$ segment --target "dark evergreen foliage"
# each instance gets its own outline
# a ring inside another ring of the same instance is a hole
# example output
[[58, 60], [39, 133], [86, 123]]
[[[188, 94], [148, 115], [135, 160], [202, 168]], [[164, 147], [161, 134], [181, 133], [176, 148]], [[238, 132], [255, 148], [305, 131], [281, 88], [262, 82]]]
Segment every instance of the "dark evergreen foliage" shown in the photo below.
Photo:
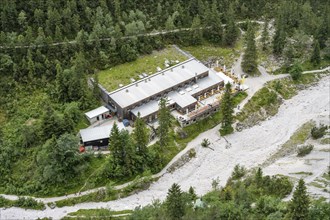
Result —
[[233, 106], [231, 94], [231, 84], [228, 82], [225, 86], [225, 91], [224, 95], [222, 99], [221, 106], [221, 112], [223, 117], [221, 121], [221, 123], [220, 134], [224, 136], [225, 135], [232, 133], [233, 131], [232, 122], [233, 124]]
[[183, 198], [183, 194], [178, 184], [174, 183], [168, 191], [168, 193], [166, 199], [166, 207], [167, 213], [170, 218], [174, 220], [179, 219], [185, 214], [185, 204]]
[[314, 47], [313, 52], [311, 58], [311, 62], [315, 65], [316, 65], [320, 64], [321, 60], [320, 51], [320, 46], [318, 41], [316, 40], [314, 43]]
[[292, 199], [289, 207], [290, 211], [290, 218], [294, 220], [296, 220], [307, 219], [309, 212], [309, 208], [310, 200], [307, 194], [307, 191], [304, 180], [302, 179], [300, 179], [296, 188], [293, 194], [293, 198]]
[[247, 43], [246, 44], [246, 48], [243, 57], [242, 64], [242, 68], [244, 72], [250, 75], [256, 75], [258, 71], [257, 66], [258, 68], [257, 59], [257, 50], [255, 40], [254, 28], [250, 25], [249, 26], [247, 32], [246, 39]]
[[158, 114], [159, 126], [158, 130], [159, 140], [159, 144], [161, 148], [164, 148], [168, 143], [169, 133], [170, 123], [171, 117], [170, 112], [167, 106], [167, 100], [162, 98], [159, 103], [159, 110]]

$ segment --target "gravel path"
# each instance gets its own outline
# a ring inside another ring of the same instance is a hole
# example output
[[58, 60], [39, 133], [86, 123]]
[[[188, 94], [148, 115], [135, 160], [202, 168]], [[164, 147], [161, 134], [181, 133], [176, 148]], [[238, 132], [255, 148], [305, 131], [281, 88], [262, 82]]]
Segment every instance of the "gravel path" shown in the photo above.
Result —
[[[328, 116], [330, 112], [329, 108], [330, 104], [329, 90], [330, 86], [330, 77], [327, 76], [316, 86], [300, 92], [293, 98], [284, 102], [277, 115], [264, 122], [256, 126], [228, 136], [227, 139], [231, 144], [231, 148], [225, 149], [226, 141], [218, 136], [218, 132], [219, 126], [201, 134], [196, 138], [190, 142], [184, 152], [194, 147], [197, 153], [196, 157], [187, 164], [172, 173], [164, 173], [158, 181], [152, 184], [148, 190], [139, 193], [119, 200], [99, 203], [84, 203], [69, 207], [50, 209], [49, 208], [43, 211], [25, 210], [17, 208], [1, 209], [1, 219], [34, 219], [38, 217], [51, 217], [54, 219], [58, 219], [64, 216], [69, 212], [75, 211], [79, 209], [108, 208], [115, 210], [133, 209], [138, 205], [144, 206], [156, 199], [164, 200], [168, 189], [173, 183], [180, 183], [182, 190], [187, 190], [192, 185], [195, 189], [197, 194], [201, 195], [206, 193], [211, 190], [211, 183], [213, 179], [219, 178], [221, 186], [224, 186], [234, 167], [238, 163], [248, 168], [252, 168], [262, 163], [273, 153], [304, 123], [309, 120], [314, 119], [320, 116]], [[202, 148], [200, 144], [203, 138], [207, 138], [212, 142], [214, 150]], [[280, 172], [281, 167], [272, 171], [273, 173]]]

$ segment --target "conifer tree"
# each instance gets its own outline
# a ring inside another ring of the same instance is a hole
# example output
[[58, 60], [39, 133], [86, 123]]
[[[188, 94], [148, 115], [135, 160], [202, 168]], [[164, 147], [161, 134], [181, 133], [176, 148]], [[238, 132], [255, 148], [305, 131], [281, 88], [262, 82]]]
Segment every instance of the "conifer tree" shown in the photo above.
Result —
[[249, 25], [246, 38], [247, 40], [247, 44], [245, 52], [243, 56], [242, 64], [242, 68], [244, 72], [251, 75], [255, 75], [257, 72], [257, 51], [255, 41], [255, 36], [253, 27], [250, 25]]
[[231, 84], [228, 82], [225, 86], [225, 93], [222, 100], [221, 105], [221, 110], [222, 116], [220, 134], [224, 136], [224, 135], [229, 134], [233, 132], [232, 124], [233, 120], [233, 107], [231, 93]]
[[138, 113], [138, 117], [136, 119], [134, 124], [135, 126], [135, 128], [132, 134], [134, 139], [136, 148], [137, 150], [137, 154], [142, 156], [146, 156], [147, 152], [147, 146], [149, 139], [149, 132], [144, 121], [140, 117], [140, 113]]
[[224, 32], [221, 20], [221, 16], [217, 6], [217, 2], [214, 0], [210, 9], [206, 8], [205, 27], [204, 29], [205, 33], [205, 38], [206, 38], [211, 42], [219, 45], [223, 44], [223, 38]]
[[317, 66], [316, 65], [320, 64], [321, 60], [320, 51], [320, 46], [318, 40], [315, 40], [314, 45], [313, 53], [311, 57], [311, 61], [313, 64], [313, 65]]
[[111, 130], [109, 140], [109, 149], [113, 158], [114, 164], [114, 166], [121, 165], [123, 164], [122, 151], [121, 147], [122, 143], [122, 141], [119, 129], [116, 123], [115, 122]]
[[330, 18], [329, 12], [330, 7], [326, 7], [324, 15], [322, 17], [322, 23], [321, 23], [317, 32], [317, 37], [320, 47], [320, 49], [322, 49], [326, 47], [326, 42], [329, 38], [330, 32], [330, 22], [329, 24]]
[[175, 29], [174, 20], [173, 16], [169, 15], [166, 21], [165, 25], [165, 29], [168, 30], [174, 30]]
[[179, 185], [175, 183], [174, 183], [168, 191], [166, 199], [166, 208], [167, 212], [171, 219], [176, 220], [176, 219], [180, 219], [185, 213], [185, 206], [183, 198], [182, 192]]
[[59, 101], [64, 102], [67, 100], [67, 92], [68, 94], [66, 83], [67, 85], [67, 79], [66, 81], [65, 76], [64, 74], [60, 63], [58, 62], [56, 65], [56, 91], [57, 97]]
[[194, 17], [191, 28], [192, 28], [192, 37], [191, 41], [193, 45], [197, 45], [201, 44], [202, 40], [202, 34], [201, 25], [201, 21], [198, 15], [195, 17]]
[[264, 50], [264, 52], [267, 48], [267, 46], [269, 39], [268, 24], [268, 20], [266, 20], [266, 23], [265, 21], [264, 26], [261, 38], [262, 50]]
[[120, 147], [122, 164], [120, 168], [121, 172], [121, 175], [127, 176], [131, 176], [135, 173], [137, 168], [136, 165], [136, 151], [135, 151], [133, 143], [128, 131], [126, 130], [122, 130], [121, 132], [120, 130], [121, 143]]
[[226, 29], [225, 27], [224, 42], [227, 46], [233, 46], [235, 43], [238, 37], [239, 33], [239, 31], [236, 25], [234, 18], [234, 13], [232, 5], [231, 5], [226, 16], [227, 22]]
[[255, 175], [255, 180], [258, 187], [260, 187], [261, 183], [262, 183], [263, 173], [261, 168], [259, 167], [257, 170], [257, 171]]
[[275, 33], [273, 40], [273, 53], [276, 55], [280, 55], [284, 49], [285, 43], [286, 38], [284, 29], [282, 24], [281, 23], [277, 25]]
[[302, 72], [302, 68], [300, 64], [299, 63], [295, 63], [292, 67], [290, 71], [289, 72], [289, 73], [291, 76], [293, 80], [298, 80], [301, 76]]
[[308, 215], [309, 204], [310, 202], [307, 193], [305, 183], [303, 179], [300, 179], [296, 188], [293, 194], [293, 197], [289, 206], [290, 214], [291, 219], [296, 220], [300, 220], [307, 219]]
[[101, 94], [99, 86], [99, 80], [97, 72], [96, 74], [95, 72], [92, 83], [93, 89], [93, 94], [96, 99], [99, 99], [101, 95]]
[[166, 107], [167, 100], [163, 98], [160, 100], [159, 107], [159, 111], [158, 115], [159, 123], [158, 133], [159, 137], [159, 143], [161, 147], [167, 146], [168, 143], [170, 123], [170, 112], [167, 106]]
[[195, 201], [197, 198], [197, 196], [193, 187], [191, 185], [188, 191], [189, 195], [189, 196], [191, 200], [191, 201]]

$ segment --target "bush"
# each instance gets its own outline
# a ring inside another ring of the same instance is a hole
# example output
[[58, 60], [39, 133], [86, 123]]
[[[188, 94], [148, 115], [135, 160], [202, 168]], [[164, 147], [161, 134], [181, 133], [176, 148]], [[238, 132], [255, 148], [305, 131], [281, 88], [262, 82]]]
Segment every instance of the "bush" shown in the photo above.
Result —
[[12, 206], [12, 201], [11, 201], [7, 199], [2, 196], [0, 196], [0, 207], [8, 207]]
[[221, 128], [220, 130], [220, 134], [221, 136], [225, 136], [229, 134], [233, 133], [234, 130], [232, 126], [228, 126], [228, 127]]
[[232, 174], [232, 178], [233, 180], [237, 180], [241, 178], [246, 174], [246, 170], [244, 166], [240, 166], [238, 163], [236, 166], [235, 164], [234, 170]]
[[207, 148], [205, 147], [209, 147], [210, 143], [210, 141], [206, 138], [205, 137], [202, 141], [201, 146]]
[[30, 209], [42, 210], [46, 208], [45, 207], [44, 203], [36, 201], [36, 200], [29, 197], [19, 197], [19, 199], [18, 200], [14, 202], [14, 206], [17, 207], [23, 208]]
[[297, 154], [297, 156], [302, 157], [308, 154], [313, 150], [314, 146], [312, 145], [306, 145], [304, 146], [298, 147]]
[[314, 126], [311, 131], [312, 138], [314, 139], [318, 139], [324, 136], [326, 132], [326, 131], [328, 128], [329, 127], [322, 124], [318, 127]]
[[291, 193], [293, 186], [292, 182], [290, 181], [288, 177], [284, 176], [265, 176], [262, 182], [263, 194], [268, 195], [276, 196], [277, 197], [283, 198]]
[[302, 68], [300, 64], [297, 63], [293, 65], [289, 72], [290, 76], [291, 74], [292, 79], [296, 81], [297, 80], [301, 77], [302, 73]]

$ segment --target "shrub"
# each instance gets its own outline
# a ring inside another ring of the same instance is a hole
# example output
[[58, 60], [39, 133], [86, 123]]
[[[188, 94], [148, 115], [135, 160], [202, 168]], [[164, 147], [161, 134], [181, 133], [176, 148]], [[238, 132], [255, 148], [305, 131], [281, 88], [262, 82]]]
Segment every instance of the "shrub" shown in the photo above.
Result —
[[44, 203], [36, 201], [36, 200], [29, 197], [19, 197], [19, 199], [18, 200], [14, 202], [14, 206], [22, 208], [33, 209], [41, 210], [45, 209], [45, 207]]
[[298, 147], [297, 154], [297, 156], [302, 157], [308, 154], [313, 150], [314, 146], [312, 145], [306, 145], [304, 146]]
[[192, 149], [190, 149], [189, 152], [189, 158], [192, 158], [196, 157], [196, 152], [194, 148]]
[[11, 201], [7, 199], [2, 196], [0, 196], [0, 207], [8, 207], [12, 206], [12, 201]]
[[205, 147], [209, 147], [210, 143], [211, 142], [207, 139], [205, 137], [202, 141], [201, 146], [207, 148]]
[[328, 128], [329, 127], [322, 124], [318, 127], [314, 126], [311, 131], [311, 136], [312, 134], [313, 139], [318, 139], [324, 136], [326, 132], [326, 131]]
[[292, 79], [296, 81], [297, 80], [301, 77], [302, 73], [302, 68], [300, 64], [296, 63], [295, 63], [290, 70], [289, 73], [291, 75]]
[[241, 178], [246, 174], [246, 170], [244, 166], [240, 166], [238, 163], [236, 166], [235, 164], [234, 170], [232, 174], [232, 178], [233, 180], [237, 180]]
[[269, 195], [277, 196], [278, 197], [283, 198], [289, 194], [291, 193], [293, 186], [292, 182], [290, 181], [288, 177], [284, 176], [275, 176], [269, 177], [271, 176], [266, 176], [263, 178], [263, 182], [262, 185], [264, 194]]

